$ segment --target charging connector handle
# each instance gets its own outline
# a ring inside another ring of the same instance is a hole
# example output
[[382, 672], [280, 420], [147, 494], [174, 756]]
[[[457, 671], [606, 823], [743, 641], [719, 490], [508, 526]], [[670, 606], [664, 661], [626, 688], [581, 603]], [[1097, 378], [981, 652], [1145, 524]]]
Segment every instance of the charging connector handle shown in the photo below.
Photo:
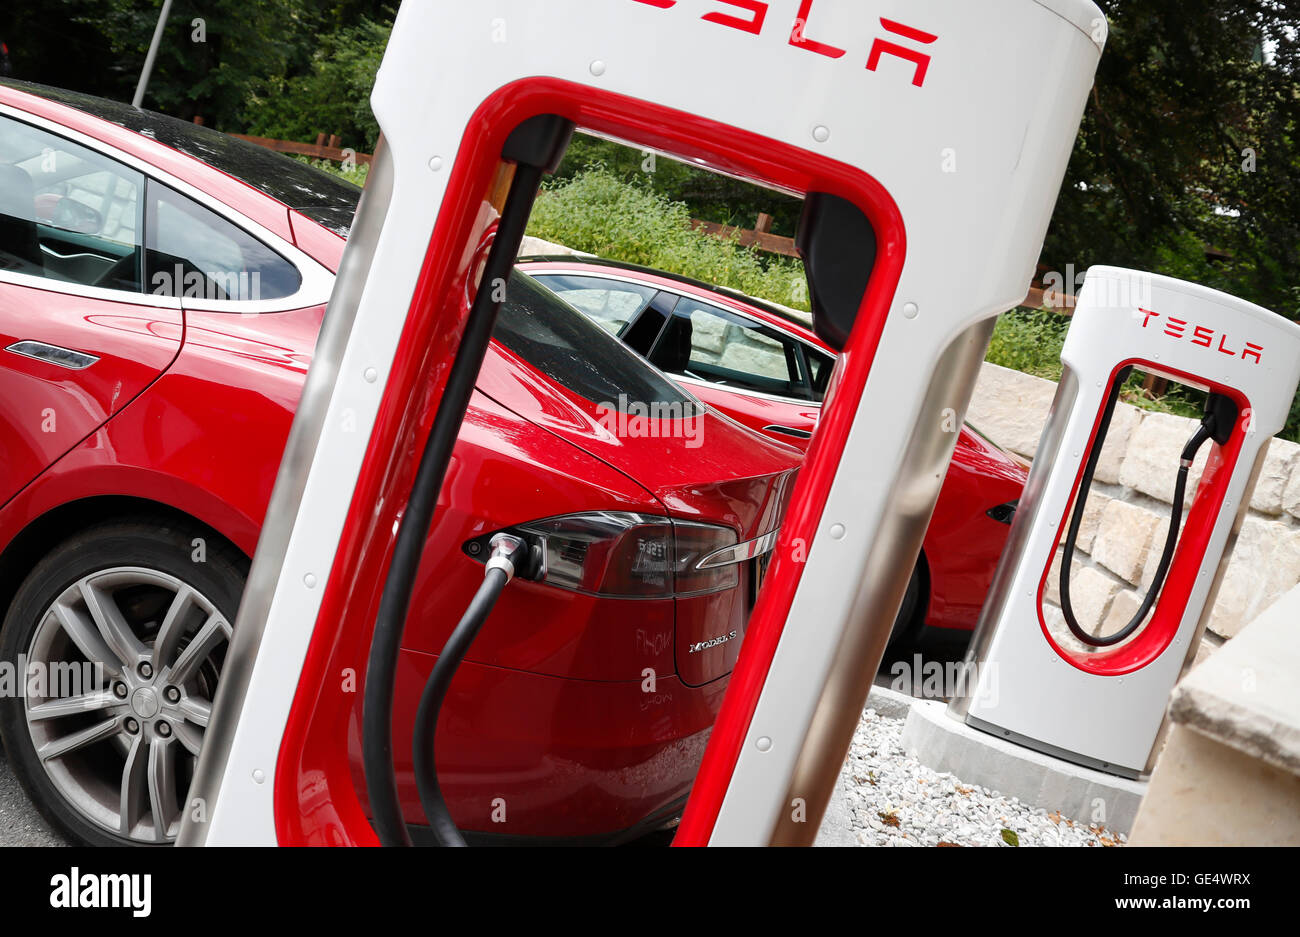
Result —
[[465, 846], [466, 842], [453, 820], [442, 793], [436, 770], [435, 741], [437, 724], [442, 704], [454, 676], [505, 587], [515, 575], [516, 561], [527, 556], [528, 548], [523, 539], [507, 534], [497, 534], [491, 541], [492, 553], [486, 564], [484, 580], [444, 646], [425, 685], [417, 711], [413, 734], [413, 767], [422, 806], [437, 844], [443, 846]]
[[1122, 628], [1104, 637], [1092, 635], [1082, 628], [1075, 617], [1070, 594], [1070, 575], [1075, 548], [1094, 472], [1119, 391], [1129, 369], [1124, 369], [1113, 384], [1101, 425], [1089, 456], [1076, 498], [1069, 529], [1063, 547], [1059, 582], [1061, 609], [1068, 628], [1074, 637], [1090, 647], [1102, 648], [1116, 645], [1127, 639], [1141, 626], [1161, 592], [1177, 544], [1189, 472], [1200, 446], [1212, 438], [1221, 445], [1226, 442], [1237, 416], [1237, 406], [1220, 394], [1211, 394], [1204, 418], [1181, 452], [1165, 544], [1151, 583], [1137, 611]]

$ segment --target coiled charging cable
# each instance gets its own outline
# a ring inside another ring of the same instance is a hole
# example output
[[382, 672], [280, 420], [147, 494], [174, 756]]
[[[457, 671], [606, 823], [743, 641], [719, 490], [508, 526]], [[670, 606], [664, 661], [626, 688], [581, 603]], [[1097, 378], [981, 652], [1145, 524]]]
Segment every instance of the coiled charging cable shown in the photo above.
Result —
[[1091, 635], [1080, 626], [1073, 611], [1070, 593], [1070, 574], [1074, 552], [1093, 476], [1120, 387], [1129, 369], [1125, 369], [1114, 382], [1100, 428], [1086, 464], [1063, 549], [1059, 580], [1061, 608], [1068, 628], [1075, 638], [1088, 646], [1099, 648], [1114, 646], [1128, 639], [1142, 624], [1158, 597], [1169, 569], [1178, 538], [1189, 471], [1199, 449], [1210, 438], [1222, 445], [1226, 442], [1237, 416], [1237, 406], [1220, 394], [1211, 394], [1203, 420], [1182, 450], [1174, 491], [1168, 531], [1160, 560], [1151, 583], [1140, 606], [1129, 621], [1116, 632], [1105, 636]]

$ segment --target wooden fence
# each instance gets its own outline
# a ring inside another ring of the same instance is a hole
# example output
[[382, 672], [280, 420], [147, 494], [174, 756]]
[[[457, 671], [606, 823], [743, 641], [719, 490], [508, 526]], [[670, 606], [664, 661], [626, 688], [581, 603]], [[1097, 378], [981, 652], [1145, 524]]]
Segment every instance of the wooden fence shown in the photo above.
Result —
[[241, 134], [229, 135], [278, 152], [305, 156], [342, 162], [350, 157], [358, 164], [370, 164], [373, 155], [340, 148], [341, 139], [336, 135], [327, 135], [323, 133], [318, 135], [316, 143], [312, 144], [274, 139]]

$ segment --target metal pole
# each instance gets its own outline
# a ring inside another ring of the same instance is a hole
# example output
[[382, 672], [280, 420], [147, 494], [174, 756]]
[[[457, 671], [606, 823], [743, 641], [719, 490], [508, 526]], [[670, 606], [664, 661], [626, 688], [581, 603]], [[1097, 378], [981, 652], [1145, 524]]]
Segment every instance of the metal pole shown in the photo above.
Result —
[[132, 107], [141, 107], [155, 61], [157, 53], [170, 11], [172, 0], [164, 0], [156, 27], [146, 57], [138, 84], [132, 102]]

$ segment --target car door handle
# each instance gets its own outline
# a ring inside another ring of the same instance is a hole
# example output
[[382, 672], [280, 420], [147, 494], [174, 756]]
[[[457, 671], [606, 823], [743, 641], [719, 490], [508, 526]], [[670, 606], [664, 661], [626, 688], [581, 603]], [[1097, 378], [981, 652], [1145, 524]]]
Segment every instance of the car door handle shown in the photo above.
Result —
[[778, 424], [769, 424], [762, 429], [767, 432], [773, 432], [803, 439], [810, 439], [812, 435], [811, 431], [804, 430], [789, 426]]
[[95, 363], [100, 358], [86, 353], [34, 340], [22, 340], [7, 346], [6, 351], [19, 355], [74, 370], [82, 370]]

